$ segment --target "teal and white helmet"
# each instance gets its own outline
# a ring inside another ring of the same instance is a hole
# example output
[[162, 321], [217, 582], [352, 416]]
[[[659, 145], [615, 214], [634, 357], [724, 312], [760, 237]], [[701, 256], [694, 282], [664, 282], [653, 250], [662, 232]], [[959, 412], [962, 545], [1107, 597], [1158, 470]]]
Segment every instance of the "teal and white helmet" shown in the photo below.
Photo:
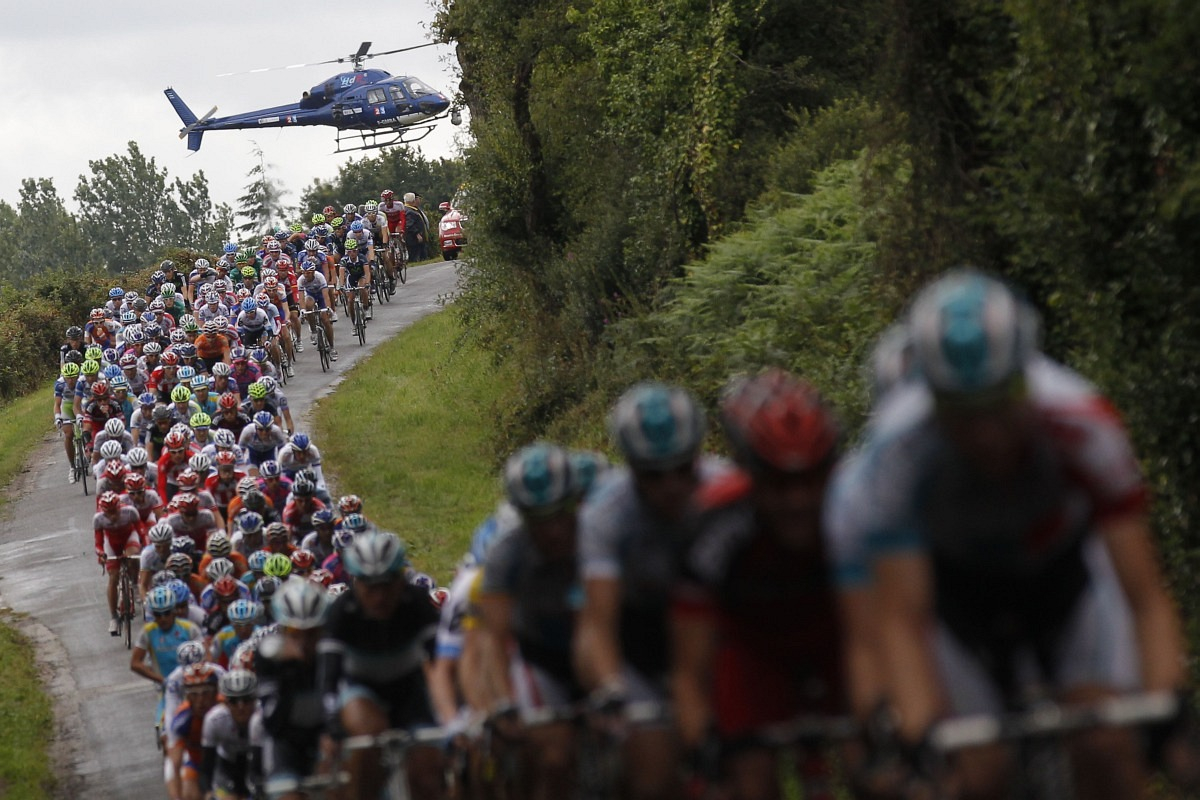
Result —
[[510, 502], [523, 512], [537, 514], [550, 513], [560, 508], [576, 495], [569, 454], [562, 448], [551, 443], [539, 442], [525, 447], [508, 458], [504, 471], [505, 491]]
[[698, 453], [706, 431], [705, 413], [697, 400], [686, 390], [653, 382], [636, 384], [624, 393], [613, 408], [609, 421], [610, 432], [627, 461], [633, 469], [668, 470], [690, 462]]

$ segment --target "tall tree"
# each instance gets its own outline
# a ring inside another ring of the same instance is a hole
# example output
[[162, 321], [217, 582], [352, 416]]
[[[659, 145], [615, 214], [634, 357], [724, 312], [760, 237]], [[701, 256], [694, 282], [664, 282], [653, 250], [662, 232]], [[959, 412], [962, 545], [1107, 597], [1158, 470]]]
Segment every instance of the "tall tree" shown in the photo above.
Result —
[[267, 163], [262, 149], [255, 143], [252, 152], [257, 158], [257, 162], [246, 175], [251, 180], [244, 188], [244, 194], [237, 198], [237, 215], [246, 221], [237, 226], [237, 232], [245, 234], [260, 234], [269, 230], [276, 224], [282, 221], [285, 215], [283, 204], [284, 190], [272, 177], [270, 171], [274, 166]]
[[18, 209], [20, 229], [28, 231], [37, 231], [37, 243], [27, 243], [20, 237], [11, 240], [23, 263], [23, 271], [27, 273], [55, 269], [77, 270], [95, 265], [97, 257], [91, 242], [81, 229], [79, 222], [67, 210], [52, 181], [46, 178], [22, 180]]

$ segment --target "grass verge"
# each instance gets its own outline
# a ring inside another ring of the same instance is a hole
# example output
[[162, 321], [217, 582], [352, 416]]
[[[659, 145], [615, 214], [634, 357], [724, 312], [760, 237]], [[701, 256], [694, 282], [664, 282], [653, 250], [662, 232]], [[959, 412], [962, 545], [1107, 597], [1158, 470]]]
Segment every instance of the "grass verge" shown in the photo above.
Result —
[[[11, 619], [0, 617], [0, 674], [5, 677], [0, 683], [0, 796], [10, 800], [37, 800], [52, 796], [53, 779], [48, 752], [54, 727], [52, 703], [41, 682], [32, 645], [13, 625]], [[0, 512], [8, 502], [8, 487], [25, 466], [32, 452], [41, 445], [43, 437], [52, 429], [48, 422], [53, 392], [48, 388], [14, 400], [0, 407]]]
[[407, 542], [414, 564], [447, 583], [456, 561], [464, 552], [474, 527], [492, 510], [499, 497], [498, 468], [490, 446], [494, 430], [496, 398], [503, 394], [500, 376], [485, 354], [468, 345], [457, 346], [459, 327], [452, 313], [440, 312], [424, 318], [353, 367], [334, 393], [318, 402], [314, 411], [314, 435], [321, 449], [326, 473], [340, 492], [354, 492], [363, 498], [366, 515], [379, 526], [396, 532]]
[[33, 647], [12, 624], [10, 619], [0, 620], [0, 674], [5, 677], [0, 683], [0, 795], [8, 800], [39, 800], [52, 796], [53, 780], [48, 752], [55, 725], [51, 701], [40, 681]]
[[6, 489], [24, 467], [34, 449], [40, 445], [43, 438], [51, 430], [52, 388], [47, 388], [16, 399], [0, 407], [0, 511], [4, 508], [8, 498]]

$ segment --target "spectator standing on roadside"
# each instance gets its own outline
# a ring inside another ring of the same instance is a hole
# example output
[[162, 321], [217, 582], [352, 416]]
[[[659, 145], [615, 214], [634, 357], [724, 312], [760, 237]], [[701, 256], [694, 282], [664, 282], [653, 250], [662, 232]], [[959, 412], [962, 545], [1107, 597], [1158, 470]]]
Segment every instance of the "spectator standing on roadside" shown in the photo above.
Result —
[[424, 216], [419, 207], [416, 193], [409, 192], [404, 195], [406, 245], [408, 250], [410, 263], [415, 263], [426, 259], [426, 250], [427, 224]]

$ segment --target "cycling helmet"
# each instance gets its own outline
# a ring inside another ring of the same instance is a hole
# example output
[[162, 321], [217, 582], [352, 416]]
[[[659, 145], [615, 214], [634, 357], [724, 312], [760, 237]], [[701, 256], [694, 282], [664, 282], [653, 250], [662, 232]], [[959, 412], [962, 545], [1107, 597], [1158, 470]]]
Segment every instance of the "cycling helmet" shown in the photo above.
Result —
[[332, 600], [348, 591], [349, 587], [347, 584], [339, 582], [340, 583], [334, 583], [329, 586], [327, 590], [327, 596]]
[[352, 203], [348, 203], [343, 206], [343, 216], [349, 216], [357, 213], [358, 209], [356, 205]]
[[63, 364], [61, 371], [61, 375], [65, 378], [78, 377], [81, 371], [79, 365], [69, 362]]
[[162, 347], [157, 341], [149, 341], [144, 347], [142, 352], [146, 355], [156, 355], [162, 353]]
[[[164, 521], [157, 523], [150, 528], [148, 533], [150, 541], [159, 543], [171, 541], [174, 536], [174, 530]], [[129, 478], [136, 477], [145, 477], [138, 475], [136, 476], [128, 476]]]
[[256, 478], [252, 476], [246, 476], [239, 480], [236, 489], [238, 495], [243, 497], [249, 492], [257, 490], [258, 486]]
[[722, 421], [738, 461], [753, 472], [767, 469], [788, 473], [804, 472], [828, 463], [836, 453], [839, 431], [835, 418], [812, 386], [779, 369], [773, 369], [752, 378], [735, 379], [725, 391], [721, 407]]
[[[179, 577], [185, 577], [191, 573], [192, 567], [192, 560], [191, 556], [183, 552], [173, 552], [168, 558], [165, 563], [165, 567], [174, 573]], [[189, 543], [194, 544], [190, 538], [186, 537], [177, 537], [172, 540], [172, 549], [175, 549], [177, 538], [186, 538]]]
[[220, 692], [225, 698], [255, 697], [258, 683], [255, 673], [248, 669], [236, 668], [228, 671], [218, 679]]
[[236, 465], [237, 459], [236, 455], [232, 452], [228, 450], [223, 450], [216, 453], [216, 464], [218, 467], [227, 466], [231, 467]]
[[74, 325], [67, 328], [65, 332], [65, 339], [72, 340], [81, 339], [83, 336], [83, 329], [79, 326], [74, 326]]
[[209, 387], [208, 379], [202, 375], [198, 374], [190, 380], [190, 385], [195, 392], [202, 389], [207, 390]]
[[176, 652], [176, 659], [178, 665], [186, 667], [190, 665], [200, 663], [204, 661], [207, 655], [204, 645], [200, 641], [193, 640], [184, 642], [177, 647]]
[[259, 465], [260, 476], [266, 478], [279, 477], [281, 474], [281, 469], [277, 461], [273, 459], [269, 459]]
[[[268, 394], [268, 390], [265, 384], [261, 380], [253, 383], [248, 387], [248, 394], [251, 399], [265, 399]], [[258, 412], [260, 414], [267, 412]], [[256, 422], [258, 417], [256, 413]]]
[[315, 556], [310, 550], [300, 549], [292, 553], [290, 557], [293, 565], [293, 570], [310, 570], [316, 566], [316, 560]]
[[219, 397], [217, 403], [218, 407], [223, 410], [237, 409], [240, 404], [238, 396], [231, 392], [226, 392]]
[[352, 237], [347, 237], [345, 244], [346, 251], [356, 250], [358, 248], [359, 244], [358, 240]]
[[235, 256], [234, 260], [235, 264], [239, 264], [248, 263], [250, 259], [250, 254], [246, 251], [239, 251]]
[[368, 214], [377, 212], [378, 208], [377, 201], [370, 200], [363, 204], [362, 208], [363, 212]]
[[[106, 422], [104, 428], [106, 433], [112, 437], [122, 437], [126, 431], [124, 423], [122, 418], [112, 418]], [[111, 442], [115, 444], [120, 448], [119, 442]], [[109, 442], [104, 443], [108, 444]]]
[[110, 380], [122, 374], [120, 367], [114, 364], [105, 364], [101, 370], [101, 374], [106, 381]]
[[161, 362], [164, 367], [177, 367], [179, 362], [179, 357], [177, 353], [172, 350], [163, 351], [161, 358]]
[[609, 420], [610, 432], [629, 464], [636, 470], [668, 470], [692, 461], [699, 451], [705, 432], [705, 414], [693, 396], [684, 389], [651, 382], [636, 385], [624, 393], [614, 407]]
[[437, 585], [433, 578], [427, 574], [422, 572], [414, 571], [408, 577], [409, 583], [414, 586], [429, 591], [437, 588]]
[[272, 394], [277, 390], [278, 386], [276, 379], [270, 376], [263, 376], [260, 380], [262, 384], [266, 388], [268, 395]]
[[940, 402], [983, 404], [1010, 396], [1022, 386], [1025, 368], [1036, 351], [1038, 331], [1037, 315], [1001, 282], [974, 269], [959, 269], [946, 274], [920, 292], [914, 302], [909, 317], [914, 360], [918, 371]]
[[[185, 341], [176, 345], [173, 349], [181, 358], [193, 358], [198, 354], [194, 344]], [[185, 366], [181, 368], [181, 376], [184, 375], [183, 370], [188, 369], [193, 371], [185, 377], [192, 377], [196, 374], [194, 366]]]
[[121, 504], [120, 497], [115, 491], [106, 491], [98, 498], [98, 508], [102, 511], [109, 514], [115, 513], [119, 509]]
[[[213, 590], [217, 596], [225, 598], [233, 597], [239, 595], [239, 582], [230, 574], [225, 574], [215, 579], [212, 584]], [[210, 571], [212, 565], [210, 563]]]
[[212, 464], [211, 459], [203, 453], [197, 453], [190, 457], [188, 463], [191, 470], [202, 476], [206, 476], [210, 471]]
[[428, 591], [430, 598], [435, 607], [440, 609], [449, 598], [450, 594], [448, 589], [441, 587], [436, 587]]
[[[171, 271], [175, 270], [176, 266], [173, 260], [167, 259], [161, 262], [159, 266], [159, 271]], [[155, 272], [151, 279], [159, 276], [159, 272]], [[161, 279], [165, 280], [165, 275], [161, 275]]]
[[198, 412], [193, 414], [190, 420], [190, 425], [193, 429], [202, 428], [210, 428], [212, 423], [211, 417], [207, 414], [203, 412]]
[[92, 376], [97, 375], [100, 371], [100, 365], [98, 361], [89, 359], [83, 362], [80, 368], [81, 373], [86, 376]]
[[129, 473], [124, 476], [123, 480], [126, 493], [145, 491], [147, 484], [145, 475], [138, 473]]
[[288, 577], [292, 570], [293, 564], [290, 558], [286, 555], [279, 553], [275, 553], [268, 557], [263, 569], [266, 575], [283, 579]]
[[281, 522], [273, 522], [266, 526], [265, 534], [268, 540], [279, 540], [277, 539], [287, 540], [290, 536], [289, 530], [285, 524]]
[[173, 430], [164, 437], [164, 446], [169, 451], [183, 451], [187, 446], [187, 442], [185, 436], [178, 431]]
[[247, 298], [241, 302], [241, 308], [243, 312], [251, 312], [257, 309], [257, 305], [255, 301], [251, 298]]
[[84, 359], [83, 354], [77, 350], [69, 350], [64, 358], [64, 362], [79, 365], [83, 363]]
[[[196, 492], [199, 487], [200, 481], [200, 475], [189, 465], [189, 467], [180, 472], [175, 478], [181, 492]], [[228, 555], [227, 554], [214, 553], [214, 555]], [[212, 552], [210, 548], [209, 552]]]
[[127, 455], [128, 464], [132, 467], [143, 467], [147, 465], [149, 460], [149, 454], [143, 447], [133, 447]]
[[117, 455], [105, 465], [104, 472], [104, 476], [110, 481], [118, 485], [123, 485], [123, 481], [127, 468], [125, 464], [119, 459], [119, 445]]
[[[278, 288], [279, 283], [277, 275], [266, 275], [263, 280], [264, 287], [268, 290], [273, 290]], [[257, 296], [260, 302], [260, 307], [264, 307], [270, 303], [270, 296], [265, 293], [261, 293]]]
[[[233, 574], [235, 568], [233, 563], [230, 559], [223, 557], [214, 557], [210, 562], [205, 569], [205, 575], [211, 581], [215, 581], [224, 576], [229, 576]], [[228, 542], [227, 536], [225, 541]]]
[[[160, 304], [163, 309], [165, 309], [165, 301], [174, 298], [177, 289], [173, 283], [168, 282], [163, 284], [160, 290], [160, 298], [164, 301]], [[159, 299], [157, 299], [151, 303], [151, 309], [156, 308], [155, 303], [159, 303]]]
[[316, 492], [316, 485], [311, 481], [304, 479], [298, 477], [293, 484], [292, 489], [292, 494], [296, 497], [313, 497]]
[[575, 485], [567, 452], [559, 446], [543, 442], [527, 446], [509, 458], [504, 469], [505, 490], [509, 500], [521, 511], [542, 514], [555, 513], [575, 497]]
[[345, 223], [344, 218], [339, 216], [334, 218], [330, 222], [330, 224], [334, 229], [344, 227]]
[[235, 624], [253, 622], [260, 616], [260, 610], [255, 602], [247, 599], [240, 599], [233, 602], [227, 610], [226, 615], [230, 622]]
[[174, 502], [181, 513], [196, 513], [199, 509], [199, 499], [195, 494], [185, 492], [177, 494], [174, 498]]
[[127, 331], [126, 336], [127, 343], [134, 344], [141, 344], [145, 342], [147, 337], [140, 325], [135, 327], [132, 327]]
[[393, 190], [389, 189], [384, 189], [386, 190], [381, 191], [381, 200], [386, 203], [390, 201], [394, 198], [395, 194]]
[[247, 354], [245, 348], [239, 345], [231, 348], [230, 352], [231, 362], [236, 365], [240, 362], [245, 363], [247, 359]]
[[186, 333], [180, 328], [176, 327], [170, 331], [168, 338], [172, 345], [177, 346], [184, 343], [186, 340]]
[[103, 322], [106, 316], [103, 308], [93, 308], [89, 314], [89, 318], [92, 322], [97, 323]]
[[185, 667], [182, 680], [185, 690], [191, 689], [216, 688], [219, 684], [219, 666], [208, 662], [201, 662]]
[[121, 299], [124, 297], [125, 293], [124, 289], [120, 287], [114, 287], [109, 289], [108, 295], [110, 299]]
[[90, 345], [85, 349], [84, 354], [85, 359], [100, 362], [104, 360], [104, 350], [98, 346], [94, 345]]
[[273, 424], [273, 417], [270, 412], [264, 410], [254, 414], [253, 420], [256, 427], [260, 430], [265, 430], [270, 428]]
[[265, 574], [255, 582], [255, 591], [259, 602], [269, 606], [271, 599], [284, 581], [279, 578]]
[[280, 242], [276, 240], [272, 240], [266, 244], [266, 251], [269, 253], [280, 253], [282, 249]]
[[178, 385], [172, 389], [170, 397], [171, 401], [175, 403], [181, 403], [190, 401], [191, 394], [186, 386]]
[[264, 550], [256, 550], [247, 557], [247, 563], [250, 570], [256, 573], [263, 573], [264, 567], [267, 560], [271, 554]]
[[352, 232], [361, 232], [364, 228], [362, 221], [356, 220], [350, 224], [350, 228]]
[[156, 405], [152, 412], [152, 419], [155, 421], [168, 420], [172, 418], [173, 412], [169, 407], [162, 405]]
[[91, 390], [93, 395], [98, 398], [102, 398], [107, 396], [109, 387], [105, 380], [97, 380], [92, 385]]
[[244, 535], [252, 535], [263, 530], [264, 520], [261, 514], [253, 511], [244, 511], [238, 515], [236, 522], [237, 527], [242, 531]]
[[340, 526], [353, 535], [367, 531], [369, 527], [365, 516], [360, 513], [351, 513], [344, 517]]
[[215, 443], [218, 448], [231, 449], [237, 445], [237, 440], [236, 436], [231, 430], [225, 429], [218, 429], [214, 437]]
[[297, 450], [303, 452], [308, 450], [310, 445], [310, 440], [309, 436], [303, 433], [294, 433], [290, 440], [291, 445]]
[[174, 592], [166, 585], [154, 587], [147, 597], [147, 604], [153, 613], [160, 614], [174, 610], [176, 604]]
[[[108, 440], [103, 443], [99, 448], [100, 456], [109, 462], [120, 457], [123, 449], [120, 441], [112, 440]], [[109, 422], [117, 421], [118, 425], [122, 421], [118, 420], [110, 420]], [[106, 422], [106, 432], [108, 432], [108, 425]], [[120, 432], [124, 433], [123, 425]]]
[[324, 223], [326, 219], [325, 215], [321, 213], [314, 213], [311, 217], [310, 221], [313, 226], [319, 225]]
[[190, 382], [190, 380], [196, 376], [196, 371], [194, 367], [186, 365], [179, 367], [178, 376], [179, 380], [185, 382]]
[[329, 606], [329, 598], [326, 592], [319, 586], [310, 581], [302, 580], [289, 580], [276, 591], [272, 599], [272, 609], [274, 618], [282, 627], [304, 630], [319, 628], [324, 622]]
[[243, 266], [240, 271], [240, 275], [243, 279], [246, 278], [254, 278], [256, 275], [254, 268], [250, 266]]
[[129, 326], [137, 322], [137, 314], [132, 309], [121, 312], [120, 321], [123, 325]]
[[316, 568], [308, 576], [309, 581], [324, 588], [332, 584], [334, 579], [333, 573], [328, 570], [321, 568]]
[[223, 559], [228, 557], [232, 551], [232, 544], [228, 536], [222, 532], [218, 531], [209, 536], [206, 549], [208, 553], [216, 559]]
[[328, 507], [324, 507], [314, 512], [311, 517], [312, 525], [317, 526], [332, 525], [335, 520], [335, 516], [332, 510]]
[[122, 369], [137, 368], [137, 356], [130, 352], [128, 352], [120, 356], [118, 364]]
[[356, 536], [350, 545], [342, 554], [343, 563], [347, 572], [354, 577], [368, 580], [385, 579], [398, 573], [405, 563], [405, 547], [399, 538], [392, 533], [376, 532], [365, 532]]
[[168, 570], [161, 570], [154, 574], [151, 580], [151, 586], [170, 586], [177, 578]]
[[304, 247], [305, 251], [311, 252], [315, 252], [319, 246], [319, 242], [315, 239], [309, 239], [305, 241]]

